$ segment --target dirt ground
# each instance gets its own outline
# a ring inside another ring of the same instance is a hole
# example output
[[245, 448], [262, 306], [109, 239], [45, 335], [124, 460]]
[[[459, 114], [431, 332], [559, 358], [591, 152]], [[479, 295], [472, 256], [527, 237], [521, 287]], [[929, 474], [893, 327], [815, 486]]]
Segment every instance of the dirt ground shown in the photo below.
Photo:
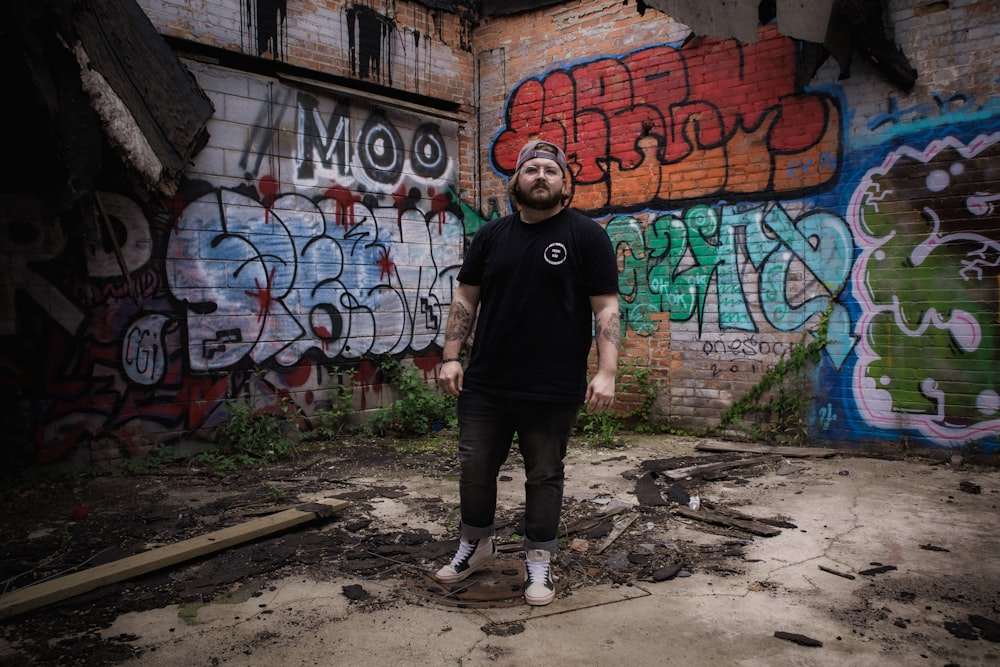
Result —
[[[394, 446], [385, 439], [346, 440], [264, 468], [244, 468], [224, 476], [188, 463], [138, 473], [81, 477], [60, 482], [19, 486], [4, 493], [0, 567], [3, 593], [327, 497], [346, 499], [351, 505], [331, 517], [127, 581], [107, 585], [87, 593], [0, 621], [0, 663], [26, 665], [91, 665], [138, 664], [151, 656], [134, 633], [108, 634], [119, 616], [177, 605], [179, 619], [214, 601], [249, 603], [275, 592], [275, 582], [297, 577], [308, 582], [352, 577], [358, 584], [342, 588], [351, 603], [373, 604], [370, 588], [378, 582], [391, 586], [374, 600], [380, 607], [426, 604], [490, 608], [524, 604], [515, 583], [522, 574], [509, 570], [520, 547], [520, 458], [513, 454], [500, 479], [502, 502], [497, 528], [502, 560], [493, 585], [439, 587], [427, 576], [452, 556], [457, 535], [457, 470], [452, 444], [443, 437], [425, 444]], [[653, 586], [695, 574], [720, 581], [747, 576], [759, 559], [751, 548], [756, 542], [805, 533], [799, 518], [774, 511], [745, 514], [746, 507], [789, 483], [807, 467], [798, 459], [749, 453], [697, 451], [693, 439], [649, 438], [613, 450], [575, 442], [571, 449], [574, 485], [567, 485], [558, 567], [560, 598], [595, 587]], [[834, 620], [891, 650], [899, 643], [925, 641], [910, 631], [923, 602], [939, 644], [975, 644], [974, 651], [956, 651], [963, 661], [925, 655], [931, 665], [981, 664], [1000, 661], [1000, 576], [993, 551], [986, 573], [948, 572], [946, 587], [891, 576], [897, 568], [888, 561], [860, 563], [851, 573], [840, 564], [825, 569], [832, 579], [867, 579], [855, 605], [829, 611]], [[908, 460], [913, 469], [954, 472], [952, 499], [974, 495], [997, 511], [997, 488], [982, 488], [969, 481], [997, 471], [963, 461]], [[734, 466], [674, 481], [672, 472], [694, 465], [730, 464]], [[943, 537], [918, 545], [928, 555], [945, 555], [958, 546]], [[794, 634], [784, 639], [807, 647], [812, 638]], [[838, 474], [851, 475], [851, 458], [836, 457], [843, 464]], [[906, 615], [890, 609], [885, 600], [908, 605]], [[515, 625], [494, 626], [495, 632], [524, 630]], [[765, 593], [774, 583], [753, 581]], [[267, 632], [250, 642], [268, 643]]]

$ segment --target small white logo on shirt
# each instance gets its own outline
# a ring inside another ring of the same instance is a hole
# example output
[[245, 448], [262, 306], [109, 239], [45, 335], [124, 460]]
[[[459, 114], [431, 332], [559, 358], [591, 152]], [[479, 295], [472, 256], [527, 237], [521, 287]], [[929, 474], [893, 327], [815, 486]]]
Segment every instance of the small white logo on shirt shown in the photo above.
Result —
[[545, 261], [552, 265], [559, 265], [566, 261], [568, 254], [565, 245], [559, 242], [551, 244], [545, 249], [544, 254]]

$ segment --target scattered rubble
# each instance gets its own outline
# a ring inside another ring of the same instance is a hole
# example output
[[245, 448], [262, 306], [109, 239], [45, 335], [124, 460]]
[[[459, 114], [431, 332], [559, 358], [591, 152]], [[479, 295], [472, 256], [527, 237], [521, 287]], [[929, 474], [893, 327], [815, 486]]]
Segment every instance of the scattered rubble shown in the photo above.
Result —
[[[312, 453], [286, 467], [247, 470], [222, 478], [188, 469], [163, 470], [145, 475], [83, 479], [66, 484], [23, 489], [8, 495], [6, 537], [0, 548], [0, 575], [6, 591], [202, 535], [292, 506], [319, 511], [323, 497], [349, 501], [346, 510], [322, 516], [307, 528], [268, 536], [165, 570], [114, 583], [26, 615], [0, 628], [0, 640], [16, 646], [35, 662], [58, 664], [110, 664], [133, 657], [127, 640], [101, 639], [99, 630], [125, 611], [205, 603], [235, 594], [258, 595], [277, 577], [298, 573], [321, 580], [347, 572], [360, 582], [340, 589], [354, 607], [414, 604], [477, 608], [523, 605], [522, 508], [502, 505], [497, 522], [498, 559], [491, 568], [457, 585], [443, 586], [430, 576], [456, 549], [456, 501], [434, 496], [434, 484], [454, 487], [458, 472], [452, 451], [399, 456], [361, 442], [353, 449]], [[750, 452], [712, 451], [670, 458], [640, 459], [625, 454], [596, 457], [591, 465], [623, 469], [616, 484], [595, 484], [566, 497], [555, 570], [560, 598], [595, 585], [670, 587], [671, 581], [698, 573], [733, 579], [746, 573], [748, 547], [758, 540], [781, 540], [787, 531], [801, 531], [796, 516], [751, 516], [722, 491], [753, 488], [757, 478], [774, 473], [780, 481], [759, 491], [766, 494], [797, 481], [809, 467], [762, 449]], [[923, 589], [892, 564], [841, 562], [817, 568], [846, 581], [818, 577], [817, 586], [858, 586], [859, 606], [838, 611], [858, 633], [909, 631], [914, 615], [901, 607], [941, 606], [946, 593]], [[963, 590], [982, 594], [974, 609], [987, 613], [938, 620], [950, 634], [965, 641], [998, 642], [1000, 628], [987, 612], [998, 609], [995, 591], [978, 591], [973, 582], [962, 582]], [[522, 623], [492, 623], [482, 628], [486, 635], [509, 636], [525, 631]], [[806, 635], [779, 631], [774, 637], [821, 649], [824, 642]], [[748, 583], [746, 589], [770, 596], [781, 591], [781, 582], [760, 580]], [[364, 581], [396, 582], [394, 595], [370, 593]], [[931, 558], [948, 559], [949, 549], [927, 542], [918, 546]], [[522, 465], [515, 452], [507, 465], [512, 472]], [[516, 483], [514, 474], [503, 474], [501, 484]], [[73, 516], [78, 507], [87, 507], [87, 515]], [[413, 479], [424, 480], [416, 492]]]

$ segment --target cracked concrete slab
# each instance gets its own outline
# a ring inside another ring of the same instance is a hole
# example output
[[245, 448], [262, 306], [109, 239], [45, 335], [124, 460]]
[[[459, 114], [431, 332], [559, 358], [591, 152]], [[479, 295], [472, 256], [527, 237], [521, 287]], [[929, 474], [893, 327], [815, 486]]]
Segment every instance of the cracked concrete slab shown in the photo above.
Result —
[[[576, 665], [656, 664], [768, 666], [777, 665], [986, 665], [1000, 661], [1000, 646], [968, 624], [970, 618], [1000, 619], [1000, 511], [1000, 472], [920, 459], [898, 461], [837, 455], [832, 458], [777, 462], [754, 477], [732, 475], [697, 487], [701, 499], [758, 518], [781, 518], [786, 526], [776, 538], [747, 537], [738, 560], [721, 568], [698, 567], [666, 582], [634, 581], [589, 585], [578, 577], [564, 576], [561, 583], [576, 582], [547, 607], [464, 608], [436, 603], [408, 591], [414, 565], [399, 568], [395, 576], [350, 576], [331, 568], [328, 576], [278, 578], [259, 589], [189, 608], [175, 606], [122, 615], [102, 634], [143, 650], [133, 665], [238, 664], [242, 665], [553, 664], [570, 660]], [[620, 501], [638, 513], [634, 473], [643, 460], [693, 449], [693, 443], [647, 440], [623, 450], [572, 449], [568, 459], [567, 503], [582, 503], [598, 497]], [[732, 542], [731, 536], [706, 532], [692, 520], [643, 513], [627, 530], [630, 541], [662, 548], [694, 543], [708, 555]], [[402, 488], [420, 497], [455, 502], [455, 481], [414, 474], [398, 478], [373, 477], [372, 483]], [[380, 521], [431, 527], [440, 539], [452, 537], [448, 527], [406, 512], [401, 499], [383, 499], [371, 506]], [[521, 503], [521, 478], [513, 466], [501, 488], [501, 506]], [[369, 599], [349, 600], [342, 587], [361, 584]], [[962, 481], [974, 482], [981, 494], [960, 491]], [[800, 636], [820, 645], [804, 645], [781, 637]], [[973, 629], [970, 635], [954, 631], [960, 624]], [[563, 574], [571, 574], [567, 550]], [[442, 563], [425, 563], [427, 573]]]

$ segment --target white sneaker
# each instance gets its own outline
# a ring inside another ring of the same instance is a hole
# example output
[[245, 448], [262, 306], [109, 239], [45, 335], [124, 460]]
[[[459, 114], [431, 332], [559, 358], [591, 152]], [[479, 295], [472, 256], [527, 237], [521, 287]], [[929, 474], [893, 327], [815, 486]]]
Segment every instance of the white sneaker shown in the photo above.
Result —
[[461, 538], [458, 550], [451, 563], [441, 568], [436, 574], [437, 581], [448, 584], [461, 581], [473, 573], [491, 562], [495, 558], [496, 548], [492, 538], [483, 538], [477, 540], [467, 541]]
[[533, 549], [526, 552], [526, 575], [524, 591], [525, 600], [528, 604], [537, 606], [546, 605], [554, 599], [555, 592], [551, 574], [551, 553], [541, 549]]

